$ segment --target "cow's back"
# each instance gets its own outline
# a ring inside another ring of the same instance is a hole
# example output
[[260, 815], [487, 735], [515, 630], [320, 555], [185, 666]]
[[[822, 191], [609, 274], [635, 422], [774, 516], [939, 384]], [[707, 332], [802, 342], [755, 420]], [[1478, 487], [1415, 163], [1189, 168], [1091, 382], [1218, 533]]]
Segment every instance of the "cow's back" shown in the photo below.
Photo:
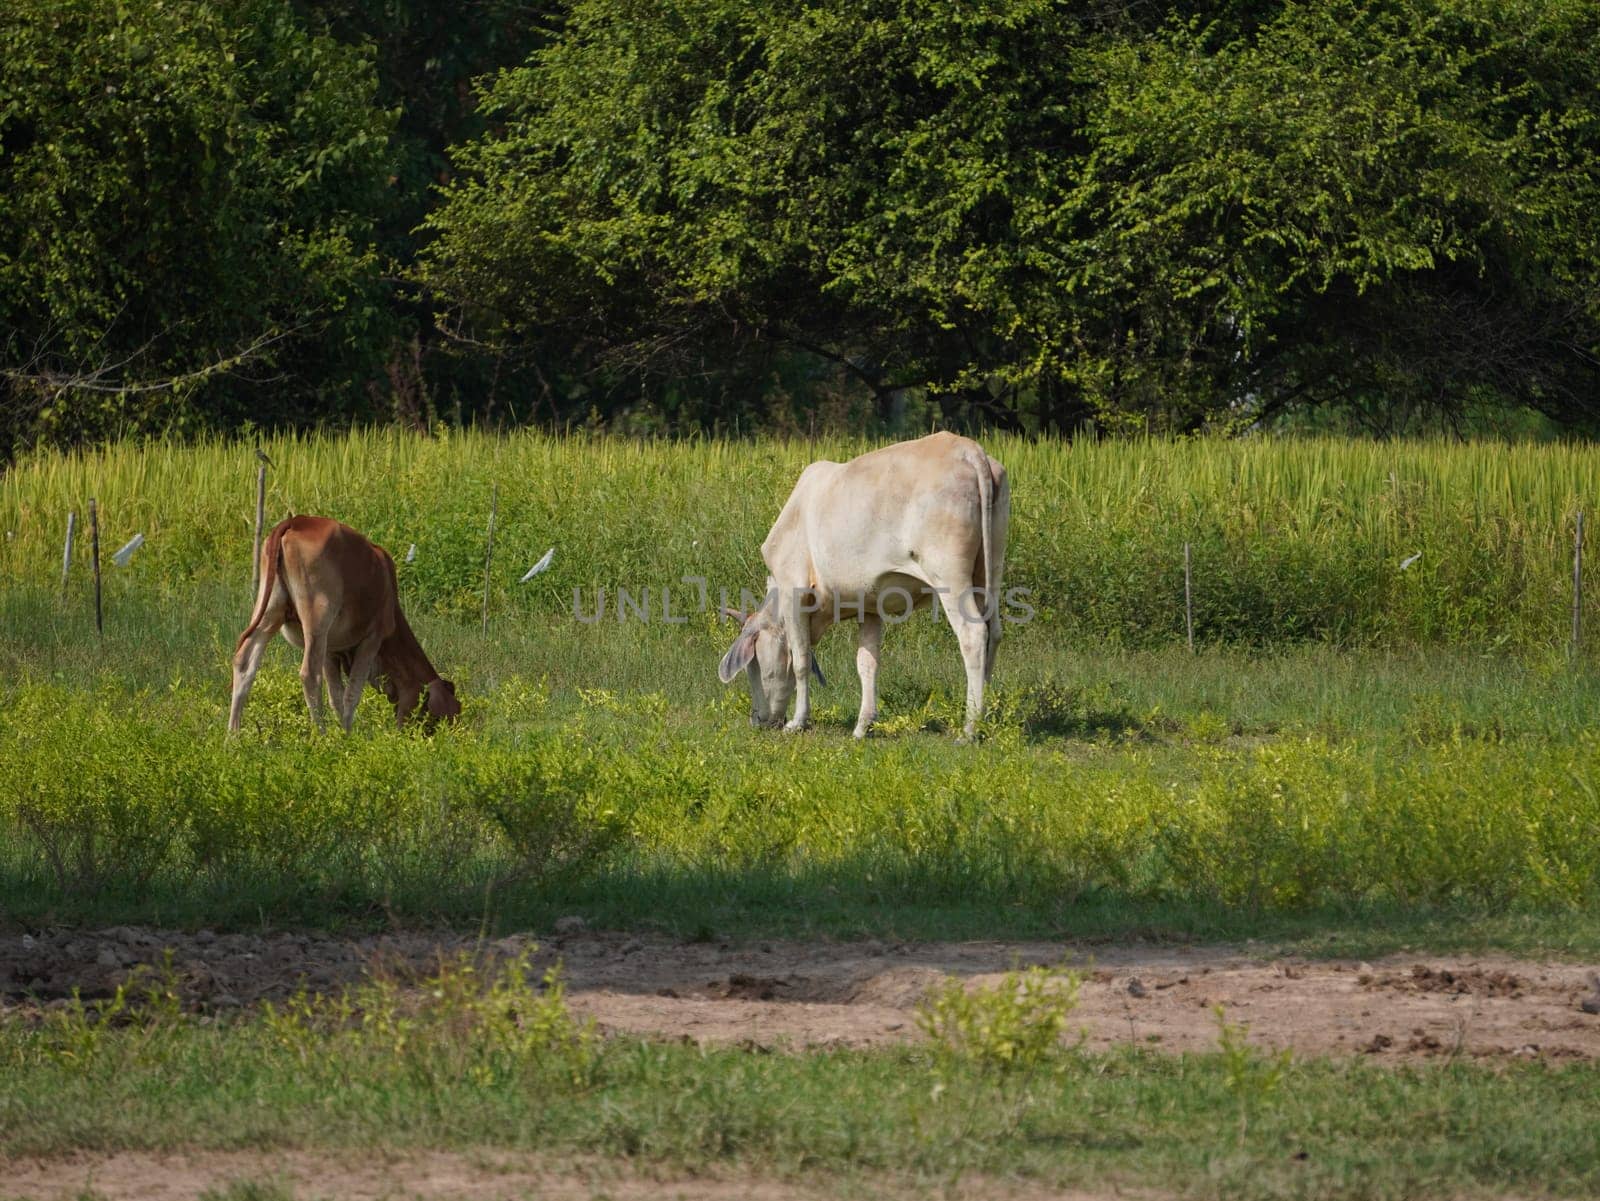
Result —
[[915, 569], [930, 556], [971, 563], [981, 551], [983, 530], [979, 470], [989, 471], [990, 461], [976, 441], [946, 432], [873, 450], [843, 464], [819, 463], [806, 468], [773, 532], [785, 544], [798, 540], [804, 546], [810, 582], [848, 591], [870, 587], [875, 579]]
[[319, 602], [329, 604], [335, 616], [329, 635], [332, 651], [355, 646], [375, 629], [382, 638], [394, 632], [397, 601], [394, 566], [386, 551], [349, 526], [328, 518], [306, 516], [289, 519], [282, 540], [283, 564], [289, 588], [297, 609], [304, 604]]

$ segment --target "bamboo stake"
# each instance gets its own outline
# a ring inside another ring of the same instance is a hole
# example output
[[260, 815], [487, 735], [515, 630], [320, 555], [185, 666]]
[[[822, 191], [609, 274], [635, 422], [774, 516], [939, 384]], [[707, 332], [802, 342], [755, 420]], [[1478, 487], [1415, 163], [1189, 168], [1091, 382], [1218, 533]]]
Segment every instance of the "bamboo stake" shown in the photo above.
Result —
[[69, 572], [72, 559], [76, 521], [76, 510], [69, 510], [63, 559], [61, 584], [63, 598], [67, 595], [69, 579]]
[[95, 617], [97, 634], [103, 638], [102, 586], [99, 547], [97, 508], [96, 499], [90, 498], [88, 505], [88, 510], [91, 538]]

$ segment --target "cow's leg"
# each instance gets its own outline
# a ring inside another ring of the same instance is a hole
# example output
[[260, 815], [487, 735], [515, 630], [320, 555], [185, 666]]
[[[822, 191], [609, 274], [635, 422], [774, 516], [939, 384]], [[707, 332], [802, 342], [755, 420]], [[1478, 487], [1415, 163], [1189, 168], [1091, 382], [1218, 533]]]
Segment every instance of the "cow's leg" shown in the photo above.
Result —
[[329, 702], [334, 712], [346, 729], [350, 728], [344, 720], [343, 716], [345, 709], [345, 686], [338, 655], [329, 653], [324, 655], [324, 676]]
[[791, 669], [795, 678], [794, 713], [783, 729], [791, 733], [803, 730], [809, 725], [809, 696], [812, 648], [810, 634], [810, 614], [806, 605], [808, 594], [805, 589], [789, 589], [784, 591], [780, 599], [779, 608], [791, 655]]
[[940, 595], [946, 616], [957, 637], [967, 680], [967, 705], [962, 741], [975, 741], [977, 723], [983, 712], [990, 632], [988, 624], [982, 617], [980, 598], [972, 592], [951, 591]]
[[243, 709], [261, 665], [265, 650], [282, 625], [281, 610], [278, 614], [265, 613], [256, 628], [237, 650], [233, 662], [233, 685], [228, 728], [229, 732], [237, 732], [241, 729]]
[[986, 650], [984, 668], [984, 675], [986, 683], [991, 679], [999, 645], [1002, 639], [1002, 626], [997, 607], [986, 627]]
[[346, 732], [352, 728], [354, 715], [378, 653], [381, 639], [375, 634], [370, 636], [359, 645], [352, 658], [343, 705], [340, 710], [340, 719]]
[[865, 739], [877, 715], [877, 679], [883, 627], [882, 619], [876, 614], [867, 614], [860, 620], [856, 663], [862, 689], [862, 700], [853, 736], [858, 739]]
[[319, 732], [324, 728], [322, 691], [324, 679], [328, 669], [328, 634], [331, 623], [331, 616], [325, 603], [313, 601], [302, 609], [303, 657], [300, 672], [305, 698], [313, 725]]

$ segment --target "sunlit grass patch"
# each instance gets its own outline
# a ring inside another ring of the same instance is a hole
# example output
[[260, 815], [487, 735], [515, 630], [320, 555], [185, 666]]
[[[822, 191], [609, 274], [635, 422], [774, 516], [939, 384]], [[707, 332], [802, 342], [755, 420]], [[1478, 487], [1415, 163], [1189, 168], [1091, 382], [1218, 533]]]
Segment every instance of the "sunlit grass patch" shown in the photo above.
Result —
[[467, 917], [484, 908], [674, 874], [686, 879], [833, 880], [851, 895], [907, 905], [959, 902], [1054, 911], [1092, 898], [1219, 907], [1250, 915], [1386, 905], [1426, 909], [1460, 904], [1538, 912], [1586, 911], [1600, 904], [1600, 806], [1600, 741], [1588, 733], [1564, 738], [1455, 737], [1378, 743], [1293, 731], [1235, 742], [1207, 709], [1169, 730], [1149, 715], [1130, 719], [1141, 736], [1110, 731], [1099, 755], [1076, 753], [1025, 733], [1038, 709], [1024, 697], [991, 718], [991, 739], [977, 748], [958, 747], [916, 715], [862, 746], [842, 726], [791, 738], [749, 729], [738, 706], [720, 699], [700, 709], [594, 689], [553, 711], [544, 690], [519, 679], [474, 700], [484, 715], [429, 738], [369, 720], [353, 733], [310, 734], [294, 676], [265, 685], [258, 723], [233, 740], [220, 731], [221, 701], [184, 683], [142, 693], [132, 708], [114, 689], [84, 692], [51, 684], [20, 684], [0, 697], [0, 825], [10, 832], [6, 872], [34, 906], [246, 895], [265, 913], [339, 912], [369, 904], [422, 917]]

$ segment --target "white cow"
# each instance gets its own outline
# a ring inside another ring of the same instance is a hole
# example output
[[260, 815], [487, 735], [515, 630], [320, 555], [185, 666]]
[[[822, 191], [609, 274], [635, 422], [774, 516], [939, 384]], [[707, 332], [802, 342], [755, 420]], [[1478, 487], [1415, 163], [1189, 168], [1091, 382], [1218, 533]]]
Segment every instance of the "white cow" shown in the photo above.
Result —
[[860, 622], [857, 664], [863, 699], [853, 735], [864, 738], [877, 715], [876, 681], [883, 622], [900, 620], [937, 595], [957, 636], [967, 675], [966, 740], [974, 737], [1001, 632], [999, 605], [1009, 514], [1009, 486], [1005, 469], [970, 439], [943, 432], [869, 452], [843, 464], [821, 460], [806, 466], [761, 548], [769, 572], [766, 598], [752, 613], [724, 610], [741, 624], [741, 631], [719, 666], [719, 678], [726, 684], [747, 668], [755, 726], [783, 724], [792, 695], [797, 701], [785, 730], [802, 730], [809, 721], [809, 674], [816, 669], [812, 647], [833, 623], [852, 617]]

